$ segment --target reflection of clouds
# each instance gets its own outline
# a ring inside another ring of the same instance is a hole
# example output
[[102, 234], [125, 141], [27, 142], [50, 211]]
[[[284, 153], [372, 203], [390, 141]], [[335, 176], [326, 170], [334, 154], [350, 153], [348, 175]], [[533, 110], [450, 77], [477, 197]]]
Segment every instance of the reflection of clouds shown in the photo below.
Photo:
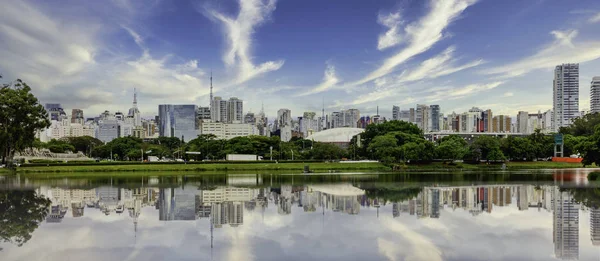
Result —
[[380, 253], [388, 259], [388, 260], [393, 261], [397, 260], [396, 257], [400, 254], [398, 248], [394, 242], [389, 241], [385, 239], [379, 238], [378, 237], [377, 242], [379, 253]]
[[390, 217], [382, 217], [381, 220], [382, 225], [391, 232], [396, 233], [407, 240], [411, 246], [411, 251], [406, 252], [405, 260], [429, 260], [433, 261], [438, 260], [442, 260], [441, 255], [441, 251], [433, 244], [431, 240], [412, 229], [408, 227], [404, 224]]

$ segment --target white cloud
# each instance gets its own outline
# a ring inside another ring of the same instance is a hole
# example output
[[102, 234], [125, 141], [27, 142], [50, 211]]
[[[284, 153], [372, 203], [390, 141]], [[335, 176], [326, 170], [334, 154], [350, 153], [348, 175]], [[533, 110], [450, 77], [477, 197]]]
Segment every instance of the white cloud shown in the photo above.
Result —
[[537, 69], [550, 69], [559, 64], [566, 63], [581, 63], [591, 61], [600, 58], [600, 42], [578, 42], [574, 41], [578, 33], [578, 30], [570, 30], [566, 31], [552, 31], [551, 33], [555, 39], [552, 43], [544, 47], [534, 55], [524, 58], [512, 63], [496, 67], [483, 71], [484, 74], [497, 75], [501, 78], [509, 78], [523, 75]]
[[503, 96], [506, 97], [511, 97], [515, 95], [511, 92], [506, 92], [506, 94], [505, 92]]
[[600, 12], [598, 13], [594, 16], [589, 19], [588, 21], [591, 23], [595, 23], [600, 22]]
[[431, 79], [446, 75], [477, 66], [483, 63], [483, 60], [477, 60], [461, 65], [455, 66], [456, 60], [452, 58], [455, 51], [455, 47], [451, 46], [438, 55], [422, 62], [419, 67], [411, 71], [404, 71], [399, 78], [399, 82], [405, 82], [416, 81], [424, 79]]
[[430, 94], [423, 98], [425, 101], [429, 101], [431, 102], [443, 100], [452, 100], [459, 99], [472, 96], [485, 91], [493, 89], [499, 86], [505, 82], [500, 81], [484, 84], [470, 84], [463, 87], [457, 87], [459, 88], [451, 87], [440, 87], [434, 88], [427, 90]]
[[260, 1], [262, 0], [249, 0], [245, 1], [239, 0], [240, 8], [238, 17], [230, 17], [218, 12], [214, 10], [208, 10], [208, 15], [223, 24], [228, 42], [228, 49], [223, 56], [223, 60], [228, 68], [235, 68], [237, 71], [237, 77], [234, 81], [235, 85], [245, 82], [262, 74], [280, 69], [284, 65], [284, 60], [272, 61], [268, 61], [258, 65], [253, 64], [251, 55], [252, 35], [258, 26], [262, 25], [265, 21], [275, 9], [275, 4], [276, 0]]
[[330, 64], [328, 64], [324, 73], [324, 76], [322, 82], [318, 85], [312, 88], [308, 91], [297, 96], [304, 96], [318, 93], [323, 92], [332, 88], [338, 83], [340, 82], [336, 75], [334, 66]]
[[380, 35], [378, 41], [378, 49], [381, 50], [397, 45], [402, 42], [401, 27], [402, 23], [400, 11], [395, 13], [392, 13], [385, 15], [380, 14], [378, 17], [378, 22], [382, 25], [388, 28], [388, 29], [385, 33]]
[[99, 27], [93, 24], [84, 23], [84, 21], [79, 21], [83, 27], [74, 26], [79, 23], [66, 23], [54, 20], [35, 7], [23, 1], [9, 1], [3, 3], [0, 13], [0, 41], [2, 46], [0, 50], [0, 65], [7, 77], [21, 78], [32, 86], [44, 89], [48, 89], [60, 84], [74, 80], [87, 67], [94, 64], [98, 48], [98, 43], [94, 36]]
[[393, 71], [395, 67], [403, 63], [411, 58], [428, 50], [436, 43], [443, 38], [442, 34], [448, 25], [458, 18], [465, 9], [476, 2], [476, 0], [431, 0], [431, 9], [427, 15], [418, 21], [407, 25], [404, 29], [408, 45], [392, 57], [386, 59], [380, 67], [372, 72], [354, 84], [362, 84], [384, 76]]

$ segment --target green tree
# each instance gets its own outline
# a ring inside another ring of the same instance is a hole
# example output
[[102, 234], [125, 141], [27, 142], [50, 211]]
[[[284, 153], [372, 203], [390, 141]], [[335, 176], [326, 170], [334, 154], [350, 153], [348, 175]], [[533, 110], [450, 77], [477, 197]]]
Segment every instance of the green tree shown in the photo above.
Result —
[[600, 124], [600, 113], [590, 113], [583, 116], [584, 117], [579, 117], [574, 119], [572, 124], [568, 127], [561, 127], [559, 132], [563, 134], [570, 134], [576, 136], [592, 136], [595, 132], [595, 127]]
[[582, 140], [575, 146], [575, 150], [579, 151], [583, 157], [582, 161], [583, 165], [587, 165], [596, 164], [596, 166], [600, 166], [600, 124], [596, 129], [593, 135], [586, 138]]
[[536, 129], [534, 133], [528, 136], [528, 138], [531, 142], [532, 148], [534, 152], [536, 158], [544, 158], [549, 157], [553, 155], [553, 148], [554, 140], [552, 135], [548, 135], [541, 133], [541, 129]]
[[[423, 132], [419, 129], [417, 125], [410, 123], [402, 121], [389, 121], [379, 124], [372, 124], [368, 125], [365, 131], [360, 136], [361, 140], [360, 143], [361, 147], [357, 151], [358, 155], [364, 157], [368, 157], [371, 155], [371, 151], [368, 150], [370, 144], [375, 137], [385, 135], [392, 132], [408, 134], [407, 138], [411, 134], [413, 134], [417, 137], [421, 137], [423, 140]], [[353, 144], [357, 143], [356, 136], [352, 138], [351, 143]], [[406, 142], [402, 142], [398, 145], [404, 144]]]
[[419, 143], [415, 142], [410, 142], [405, 144], [401, 146], [401, 152], [405, 160], [416, 161], [423, 161], [427, 162], [432, 160], [434, 155], [434, 148], [433, 143], [427, 141]]
[[32, 234], [46, 217], [48, 213], [51, 201], [43, 196], [37, 195], [34, 191], [16, 190], [10, 191], [0, 191], [0, 240], [21, 246], [31, 239]]
[[[485, 159], [486, 160], [495, 160], [503, 153], [500, 149], [500, 142], [498, 137], [487, 136], [485, 135], [481, 135], [474, 140], [470, 146], [470, 150], [469, 153], [472, 159], [475, 160]], [[493, 152], [493, 154], [489, 154]]]
[[6, 163], [8, 168], [14, 169], [13, 160], [15, 154], [33, 146], [36, 132], [44, 129], [50, 126], [46, 111], [35, 96], [31, 92], [31, 88], [25, 83], [19, 79], [12, 83], [4, 86], [0, 88], [0, 146], [3, 162]]
[[93, 137], [87, 136], [84, 136], [80, 137], [70, 137], [66, 138], [67, 142], [74, 147], [74, 151], [79, 151], [83, 152], [87, 154], [93, 150], [93, 148], [104, 145], [103, 144], [103, 142]]
[[468, 149], [467, 142], [463, 139], [457, 136], [455, 136], [459, 138], [447, 138], [453, 136], [444, 137], [449, 139], [440, 139], [439, 144], [435, 149], [435, 154], [438, 159], [449, 160], [454, 160], [463, 159], [467, 153]]
[[374, 154], [375, 159], [379, 160], [385, 163], [391, 163], [397, 161], [400, 155], [400, 146], [398, 146], [397, 141], [394, 135], [381, 135], [383, 136], [378, 136], [373, 139], [369, 146], [369, 151], [374, 151], [373, 156]]
[[501, 139], [500, 143], [500, 147], [502, 152], [504, 156], [511, 160], [519, 160], [517, 161], [526, 160], [531, 160], [536, 158], [536, 150], [532, 143], [531, 139], [511, 136], [504, 139]]

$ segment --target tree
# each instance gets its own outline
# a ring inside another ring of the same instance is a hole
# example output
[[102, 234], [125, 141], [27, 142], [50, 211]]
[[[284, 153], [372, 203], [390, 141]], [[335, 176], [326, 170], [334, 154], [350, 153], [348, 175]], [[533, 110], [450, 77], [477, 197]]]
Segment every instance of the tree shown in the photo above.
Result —
[[500, 144], [501, 151], [503, 155], [512, 160], [531, 160], [536, 158], [536, 152], [535, 148], [532, 143], [531, 139], [511, 136], [505, 139], [501, 139]]
[[[435, 154], [438, 159], [451, 160], [455, 160], [462, 159], [466, 154], [468, 150], [467, 143], [461, 138], [457, 136], [458, 138], [441, 139], [439, 145], [435, 149]], [[451, 137], [449, 136], [444, 138]]]
[[87, 153], [88, 152], [92, 152], [93, 148], [98, 147], [103, 145], [103, 142], [93, 137], [87, 136], [83, 136], [79, 137], [70, 137], [66, 138], [67, 142], [74, 147], [74, 151], [79, 151]]
[[47, 116], [47, 112], [37, 99], [31, 92], [31, 88], [24, 82], [19, 79], [12, 83], [4, 86], [0, 88], [0, 145], [3, 162], [6, 163], [8, 168], [14, 169], [13, 160], [15, 154], [33, 146], [36, 132], [40, 131], [50, 126], [50, 122]]
[[563, 134], [570, 134], [576, 136], [589, 136], [593, 135], [595, 131], [595, 127], [600, 124], [600, 113], [590, 113], [583, 116], [584, 117], [579, 117], [574, 119], [572, 124], [568, 127], [561, 127], [559, 132]]
[[590, 165], [594, 163], [598, 166], [600, 166], [600, 124], [596, 129], [593, 135], [586, 138], [582, 140], [575, 146], [575, 150], [579, 151], [582, 155], [583, 159], [582, 161], [583, 165]]
[[[361, 139], [361, 149], [356, 152], [361, 156], [367, 157], [371, 154], [368, 149], [369, 145], [375, 137], [385, 135], [392, 132], [402, 133], [409, 134], [413, 134], [417, 137], [423, 139], [423, 132], [419, 129], [417, 125], [407, 122], [393, 120], [395, 121], [390, 121], [379, 124], [372, 124], [368, 125], [365, 131], [360, 135]], [[357, 136], [352, 138], [351, 142], [353, 145], [356, 141]], [[398, 145], [405, 144], [403, 142]]]
[[[489, 161], [490, 160], [496, 160], [502, 153], [500, 149], [500, 145], [499, 138], [495, 137], [487, 136], [483, 135], [476, 138], [471, 145], [469, 155], [475, 160], [485, 159]], [[491, 152], [494, 159], [491, 157], [489, 157]]]
[[552, 136], [543, 134], [540, 129], [536, 129], [533, 134], [529, 135], [528, 138], [531, 141], [534, 153], [536, 158], [544, 158], [549, 157], [553, 155], [553, 147], [554, 141]]
[[407, 143], [401, 146], [401, 152], [405, 160], [422, 161], [432, 161], [434, 154], [434, 150], [433, 143], [427, 141], [421, 143], [413, 142]]
[[400, 152], [400, 146], [398, 146], [397, 141], [394, 135], [381, 135], [383, 136], [378, 136], [373, 139], [369, 146], [368, 150], [374, 152], [375, 159], [379, 160], [385, 163], [389, 163], [394, 162], [399, 158]]
[[47, 216], [51, 202], [50, 200], [42, 196], [38, 195], [33, 191], [14, 190], [12, 191], [0, 191], [0, 239], [5, 242], [9, 242], [21, 246], [27, 242], [32, 236], [31, 234], [36, 230], [39, 225]]

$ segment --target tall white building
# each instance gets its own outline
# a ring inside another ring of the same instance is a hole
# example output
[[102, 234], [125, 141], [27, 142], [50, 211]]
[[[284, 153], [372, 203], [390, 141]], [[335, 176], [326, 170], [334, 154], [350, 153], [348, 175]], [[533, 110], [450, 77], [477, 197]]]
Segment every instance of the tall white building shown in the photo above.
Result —
[[137, 103], [137, 92], [134, 88], [134, 93], [133, 104], [131, 108], [130, 108], [127, 115], [133, 119], [133, 122], [132, 122], [134, 126], [140, 126], [142, 125], [141, 120], [141, 114], [138, 108]]
[[595, 113], [600, 112], [600, 76], [595, 76], [597, 77], [593, 77], [591, 84], [590, 91], [590, 107], [591, 113]]
[[292, 121], [291, 110], [283, 108], [278, 110], [277, 122], [276, 122], [278, 130], [284, 126], [290, 126], [292, 125]]
[[201, 134], [211, 134], [215, 135], [219, 139], [225, 139], [227, 140], [232, 138], [239, 137], [254, 135], [259, 135], [260, 133], [258, 127], [254, 124], [233, 123], [211, 122], [201, 122]]
[[227, 122], [230, 123], [241, 123], [244, 121], [243, 106], [243, 101], [235, 97], [231, 97], [227, 102]]
[[555, 253], [556, 258], [570, 260], [577, 260], [579, 257], [579, 210], [571, 194], [565, 191], [561, 192], [558, 187], [555, 187], [552, 195], [554, 200], [553, 207], [553, 229]]
[[415, 120], [418, 127], [425, 132], [429, 132], [429, 119], [430, 115], [428, 106], [423, 104], [417, 104]]
[[558, 131], [560, 127], [566, 127], [570, 125], [573, 119], [579, 116], [579, 64], [564, 64], [556, 66], [554, 74], [553, 91], [553, 107], [554, 117], [553, 127], [554, 131]]
[[218, 96], [217, 96], [213, 98], [211, 106], [211, 117], [212, 121], [217, 122], [228, 122], [228, 113], [227, 101]]

